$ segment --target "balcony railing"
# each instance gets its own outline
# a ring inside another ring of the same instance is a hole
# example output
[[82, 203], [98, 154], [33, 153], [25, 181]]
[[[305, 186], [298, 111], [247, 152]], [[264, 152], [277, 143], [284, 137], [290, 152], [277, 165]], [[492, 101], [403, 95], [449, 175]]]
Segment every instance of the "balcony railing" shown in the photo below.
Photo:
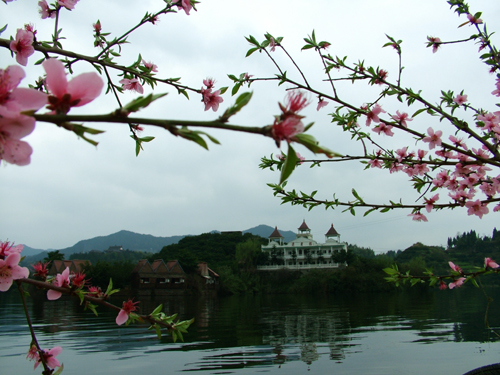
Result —
[[275, 265], [257, 266], [257, 270], [278, 270], [282, 269], [299, 270], [318, 269], [339, 268], [340, 264], [338, 263], [333, 263], [331, 264], [318, 264], [296, 265]]

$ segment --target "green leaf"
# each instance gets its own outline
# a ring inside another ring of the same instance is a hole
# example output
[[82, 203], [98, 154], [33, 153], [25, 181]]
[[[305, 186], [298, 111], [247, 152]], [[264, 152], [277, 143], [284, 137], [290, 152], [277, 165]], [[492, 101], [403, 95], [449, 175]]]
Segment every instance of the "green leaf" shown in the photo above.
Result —
[[167, 95], [169, 93], [163, 93], [159, 94], [150, 94], [146, 96], [141, 96], [135, 99], [131, 102], [126, 105], [123, 109], [130, 113], [131, 112], [136, 112], [143, 108], [147, 107], [150, 104], [154, 101], [158, 99]]
[[245, 92], [241, 94], [240, 94], [236, 100], [234, 105], [226, 109], [222, 116], [220, 117], [220, 121], [221, 121], [225, 122], [229, 120], [229, 118], [239, 112], [243, 107], [247, 105], [252, 97], [253, 93], [251, 92]]
[[105, 294], [105, 295], [109, 295], [109, 292], [113, 289], [113, 285], [111, 277]]
[[159, 314], [162, 310], [163, 306], [163, 304], [160, 304], [159, 306], [155, 308], [155, 309], [151, 314], [151, 315], [155, 315]]
[[1, 34], [7, 29], [8, 25], [7, 23], [5, 26], [0, 29], [0, 34]]
[[157, 335], [158, 339], [161, 339], [161, 327], [157, 324], [155, 324], [154, 327], [155, 330]]
[[293, 140], [298, 143], [301, 144], [316, 154], [322, 153], [329, 157], [341, 157], [342, 155], [319, 145], [318, 141], [311, 135], [302, 133], [294, 135]]
[[288, 178], [296, 167], [299, 160], [293, 147], [289, 144], [288, 147], [287, 157], [286, 158], [281, 171], [281, 174], [279, 183], [281, 184], [288, 179]]
[[248, 50], [245, 57], [248, 57], [249, 56], [259, 49], [260, 48], [252, 48]]
[[60, 375], [62, 372], [64, 368], [64, 367], [63, 363], [61, 363], [58, 369], [54, 372], [53, 371], [53, 375]]
[[232, 96], [233, 96], [238, 92], [242, 85], [240, 83], [236, 83], [238, 84], [235, 84], [232, 90]]

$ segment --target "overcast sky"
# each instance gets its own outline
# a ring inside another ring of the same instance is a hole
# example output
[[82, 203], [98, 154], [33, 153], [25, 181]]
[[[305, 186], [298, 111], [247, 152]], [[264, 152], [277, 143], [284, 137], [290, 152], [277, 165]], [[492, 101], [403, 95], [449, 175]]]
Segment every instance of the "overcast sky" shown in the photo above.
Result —
[[[408, 211], [351, 215], [340, 210], [306, 209], [281, 204], [265, 183], [277, 183], [279, 174], [257, 168], [261, 157], [280, 152], [270, 138], [219, 131], [210, 131], [223, 145], [210, 145], [210, 152], [158, 129], [146, 128], [143, 134], [156, 137], [137, 158], [126, 125], [88, 124], [107, 132], [94, 138], [100, 143], [96, 148], [66, 131], [46, 123], [38, 123], [34, 132], [26, 138], [34, 150], [30, 165], [22, 167], [2, 163], [0, 167], [0, 238], [42, 249], [70, 247], [79, 240], [111, 234], [123, 229], [158, 236], [199, 234], [213, 230], [244, 230], [262, 223], [295, 232], [305, 218], [316, 240], [321, 241], [332, 223], [341, 235], [342, 240], [379, 251], [404, 249], [419, 241], [431, 245], [445, 245], [448, 237], [473, 229], [489, 237], [498, 221], [498, 214], [492, 213], [482, 218], [468, 216], [465, 209], [428, 214], [429, 223], [412, 222]], [[247, 72], [258, 77], [271, 77], [277, 72], [263, 53], [244, 58], [249, 46], [244, 37], [251, 34], [261, 41], [265, 32], [284, 37], [283, 44], [303, 68], [313, 85], [329, 90], [322, 81], [321, 63], [313, 51], [300, 52], [304, 39], [315, 28], [317, 39], [331, 42], [331, 55], [348, 56], [349, 63], [364, 59], [367, 65], [379, 66], [389, 71], [389, 79], [395, 79], [397, 72], [397, 56], [391, 48], [382, 48], [388, 34], [403, 41], [403, 85], [419, 90], [431, 101], [438, 101], [441, 89], [465, 92], [475, 106], [494, 109], [494, 78], [480, 62], [475, 44], [443, 46], [437, 54], [425, 47], [427, 35], [439, 37], [444, 41], [466, 38], [473, 32], [469, 26], [456, 28], [467, 19], [453, 14], [445, 0], [352, 0], [316, 0], [313, 5], [295, 0], [212, 0], [201, 2], [189, 17], [182, 12], [162, 16], [158, 25], [148, 24], [131, 36], [119, 62], [129, 66], [139, 55], [159, 66], [158, 78], [182, 77], [182, 83], [199, 88], [206, 77], [215, 77], [217, 87], [231, 85], [227, 75]], [[340, 200], [350, 200], [352, 187], [367, 201], [385, 202], [401, 198], [410, 205], [417, 198], [405, 174], [393, 175], [381, 170], [364, 171], [359, 162], [333, 164], [311, 169], [304, 165], [292, 175], [287, 187], [308, 192], [319, 190], [317, 197], [330, 199], [334, 192]], [[93, 46], [92, 25], [99, 17], [104, 31], [119, 36], [146, 13], [160, 10], [164, 1], [81, 0], [72, 12], [62, 10], [60, 24], [67, 39], [63, 43], [64, 48], [89, 55], [98, 53]], [[160, 87], [154, 92], [169, 92], [168, 96], [142, 112], [141, 116], [174, 119], [213, 120], [234, 100], [227, 91], [218, 113], [204, 112], [200, 97], [192, 95], [189, 101], [169, 87]], [[271, 82], [251, 85], [254, 95], [251, 103], [231, 121], [238, 125], [261, 126], [271, 124], [275, 115], [279, 114], [278, 102], [284, 99], [286, 89]], [[36, 0], [17, 0], [6, 5], [0, 2], [0, 27], [8, 22], [8, 29], [0, 36], [7, 39], [26, 23], [34, 23], [39, 40], [49, 40], [53, 29], [53, 21], [39, 19]], [[316, 122], [311, 131], [327, 148], [346, 154], [360, 154], [360, 147], [331, 123], [328, 115], [335, 107], [331, 104], [317, 113], [314, 103], [303, 111], [307, 122]], [[355, 105], [376, 100], [376, 91], [361, 83], [341, 85], [341, 95]], [[472, 11], [483, 11], [482, 19], [494, 30], [500, 13], [500, 1], [470, 0]], [[117, 108], [112, 96], [103, 93], [95, 102], [70, 112], [90, 114], [108, 113]], [[43, 74], [43, 68], [31, 64], [43, 56], [37, 53], [29, 59], [24, 87]], [[392, 148], [415, 147], [410, 138], [382, 139]], [[422, 131], [439, 123], [422, 115], [410, 123]], [[299, 77], [279, 50], [273, 54], [290, 76]], [[4, 48], [0, 53], [0, 68], [17, 63]], [[398, 108], [411, 113], [416, 109], [392, 102], [382, 102], [383, 107], [393, 112]], [[75, 73], [93, 71], [92, 67], [83, 61], [75, 66]], [[296, 150], [307, 158], [314, 158], [311, 153], [297, 146]], [[125, 102], [137, 96], [129, 93], [123, 97]]]

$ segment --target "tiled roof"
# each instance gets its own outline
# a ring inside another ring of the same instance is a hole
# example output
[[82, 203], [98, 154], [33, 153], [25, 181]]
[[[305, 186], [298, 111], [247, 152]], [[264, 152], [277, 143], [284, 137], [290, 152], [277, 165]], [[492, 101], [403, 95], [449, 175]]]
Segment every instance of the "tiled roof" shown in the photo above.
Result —
[[283, 237], [280, 233], [277, 228], [277, 226], [276, 226], [273, 232], [269, 237], [270, 238], [283, 238]]
[[339, 234], [334, 228], [332, 223], [331, 226], [327, 233], [326, 232], [326, 236], [338, 236]]
[[310, 230], [305, 222], [305, 219], [299, 228], [297, 228], [301, 231], [308, 230]]

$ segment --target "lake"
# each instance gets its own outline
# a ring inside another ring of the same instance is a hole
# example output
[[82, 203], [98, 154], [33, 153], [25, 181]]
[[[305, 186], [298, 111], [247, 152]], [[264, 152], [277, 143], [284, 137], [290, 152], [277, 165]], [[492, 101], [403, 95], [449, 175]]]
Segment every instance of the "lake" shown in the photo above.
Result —
[[[65, 366], [63, 374], [88, 374], [153, 375], [181, 373], [212, 374], [370, 374], [440, 374], [462, 374], [477, 367], [500, 362], [500, 344], [498, 337], [484, 325], [486, 299], [480, 290], [473, 288], [423, 293], [309, 297], [293, 295], [256, 295], [219, 298], [170, 297], [164, 300], [143, 300], [140, 305], [144, 311], [151, 311], [162, 302], [167, 315], [177, 311], [181, 319], [196, 318], [183, 343], [173, 343], [168, 336], [160, 340], [145, 326], [118, 327], [114, 322], [117, 313], [98, 307], [99, 317], [88, 311], [83, 312], [77, 301], [65, 297], [51, 303], [42, 295], [29, 298], [29, 309], [41, 347], [63, 346], [63, 352], [57, 357]], [[0, 359], [2, 375], [33, 374], [33, 363], [25, 359], [30, 343], [30, 338], [17, 289], [0, 295]], [[500, 290], [490, 308], [489, 324], [500, 332]], [[121, 305], [122, 299], [114, 299], [114, 303]]]

